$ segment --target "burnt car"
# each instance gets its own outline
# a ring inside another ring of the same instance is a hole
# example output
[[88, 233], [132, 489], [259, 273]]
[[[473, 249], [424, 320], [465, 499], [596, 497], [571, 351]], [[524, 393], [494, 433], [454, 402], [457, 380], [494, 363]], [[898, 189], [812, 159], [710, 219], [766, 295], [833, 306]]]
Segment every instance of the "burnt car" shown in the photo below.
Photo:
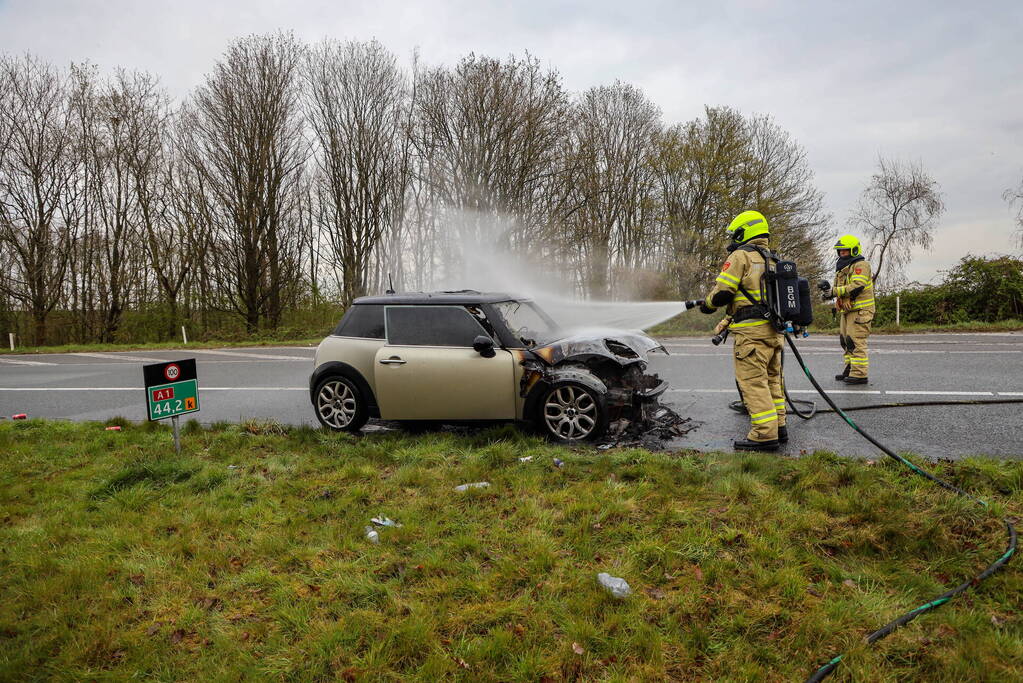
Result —
[[319, 344], [310, 381], [310, 397], [319, 422], [333, 430], [359, 431], [370, 417], [413, 425], [425, 423], [460, 423], [512, 421], [530, 423], [555, 442], [593, 441], [606, 434], [610, 425], [640, 419], [653, 408], [668, 384], [645, 372], [650, 352], [668, 353], [660, 343], [639, 332], [597, 330], [566, 335], [533, 300], [506, 294], [461, 291], [381, 295], [357, 298], [331, 335]]

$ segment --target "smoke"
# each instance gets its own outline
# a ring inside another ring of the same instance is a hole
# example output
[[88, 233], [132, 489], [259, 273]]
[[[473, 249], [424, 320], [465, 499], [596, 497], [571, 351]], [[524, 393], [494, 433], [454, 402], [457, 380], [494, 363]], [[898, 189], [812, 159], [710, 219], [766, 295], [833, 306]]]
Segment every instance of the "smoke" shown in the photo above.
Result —
[[[436, 289], [449, 290], [470, 289], [532, 298], [567, 332], [596, 328], [635, 330], [647, 329], [684, 312], [682, 301], [600, 301], [584, 299], [577, 294], [577, 287], [568, 274], [553, 270], [547, 262], [528, 258], [507, 249], [507, 230], [514, 225], [513, 219], [453, 210], [441, 229], [449, 236], [447, 243], [459, 253], [452, 255], [453, 268], [435, 284]], [[465, 230], [466, 225], [471, 225], [473, 230]]]

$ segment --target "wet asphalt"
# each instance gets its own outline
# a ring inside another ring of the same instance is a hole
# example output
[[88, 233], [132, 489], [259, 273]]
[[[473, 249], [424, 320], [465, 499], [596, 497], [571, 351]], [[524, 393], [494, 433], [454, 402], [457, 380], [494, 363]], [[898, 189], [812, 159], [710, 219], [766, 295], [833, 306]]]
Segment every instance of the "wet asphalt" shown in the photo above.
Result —
[[[260, 418], [291, 424], [317, 424], [309, 399], [308, 383], [315, 348], [309, 347], [261, 347], [257, 348], [32, 355], [0, 355], [0, 417], [24, 412], [31, 417], [79, 421], [102, 420], [117, 416], [136, 421], [146, 420], [141, 364], [196, 358], [200, 390], [200, 413], [189, 415], [205, 423]], [[835, 336], [817, 335], [796, 342], [809, 367], [841, 407], [897, 402], [1023, 400], [1023, 333], [876, 335], [870, 339], [870, 385], [851, 387], [834, 382], [833, 377], [841, 368], [841, 353]], [[959, 458], [974, 455], [1023, 458], [1023, 403], [1003, 405], [952, 405], [856, 411], [849, 415], [876, 438], [898, 450], [936, 458]], [[746, 435], [747, 418], [728, 409], [728, 403], [737, 398], [733, 381], [730, 344], [717, 347], [699, 338], [662, 339], [671, 356], [652, 355], [649, 367], [672, 385], [663, 400], [700, 426], [668, 445], [678, 449], [729, 450], [732, 439]], [[795, 455], [821, 450], [857, 457], [879, 457], [878, 450], [848, 427], [838, 416], [822, 414], [806, 422], [790, 415], [790, 441], [784, 452]], [[787, 383], [791, 396], [823, 404], [790, 353], [786, 355]]]

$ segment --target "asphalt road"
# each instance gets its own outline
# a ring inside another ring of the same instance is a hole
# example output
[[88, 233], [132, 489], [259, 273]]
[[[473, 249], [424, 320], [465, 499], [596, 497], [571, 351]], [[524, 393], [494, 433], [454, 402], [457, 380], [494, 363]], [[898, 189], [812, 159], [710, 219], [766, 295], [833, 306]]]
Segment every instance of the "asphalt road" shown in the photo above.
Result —
[[[197, 359], [202, 422], [235, 421], [250, 418], [268, 418], [291, 424], [317, 424], [309, 401], [307, 385], [315, 349], [308, 347], [264, 347], [260, 348], [37, 355], [0, 355], [0, 417], [25, 412], [31, 417], [85, 421], [121, 416], [136, 421], [146, 420], [141, 364], [193, 357]], [[841, 352], [834, 336], [819, 335], [797, 342], [811, 370], [841, 406], [908, 401], [1023, 399], [1023, 333], [875, 336], [871, 338], [871, 385], [851, 387], [833, 382], [833, 375], [841, 369]], [[971, 455], [1023, 458], [1023, 404], [984, 406], [940, 406], [861, 411], [850, 415], [873, 435], [896, 450], [934, 457], [956, 458]], [[681, 338], [663, 340], [672, 355], [651, 357], [651, 369], [672, 384], [664, 400], [701, 426], [675, 443], [679, 448], [728, 449], [733, 438], [746, 434], [746, 418], [729, 410], [726, 405], [737, 397], [732, 378], [730, 346], [715, 347], [703, 339]], [[821, 415], [807, 422], [791, 416], [789, 454], [822, 449], [863, 457], [879, 456], [878, 451], [834, 415]], [[815, 399], [824, 406], [791, 356], [787, 354], [789, 391], [793, 398]]]

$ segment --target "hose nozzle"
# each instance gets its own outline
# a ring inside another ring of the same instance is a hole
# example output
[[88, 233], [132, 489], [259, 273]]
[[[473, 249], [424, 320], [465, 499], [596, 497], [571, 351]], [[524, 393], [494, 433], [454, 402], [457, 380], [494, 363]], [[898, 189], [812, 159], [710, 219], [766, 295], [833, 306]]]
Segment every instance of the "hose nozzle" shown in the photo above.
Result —
[[683, 302], [684, 310], [690, 310], [699, 306], [703, 302], [700, 300], [688, 300]]

